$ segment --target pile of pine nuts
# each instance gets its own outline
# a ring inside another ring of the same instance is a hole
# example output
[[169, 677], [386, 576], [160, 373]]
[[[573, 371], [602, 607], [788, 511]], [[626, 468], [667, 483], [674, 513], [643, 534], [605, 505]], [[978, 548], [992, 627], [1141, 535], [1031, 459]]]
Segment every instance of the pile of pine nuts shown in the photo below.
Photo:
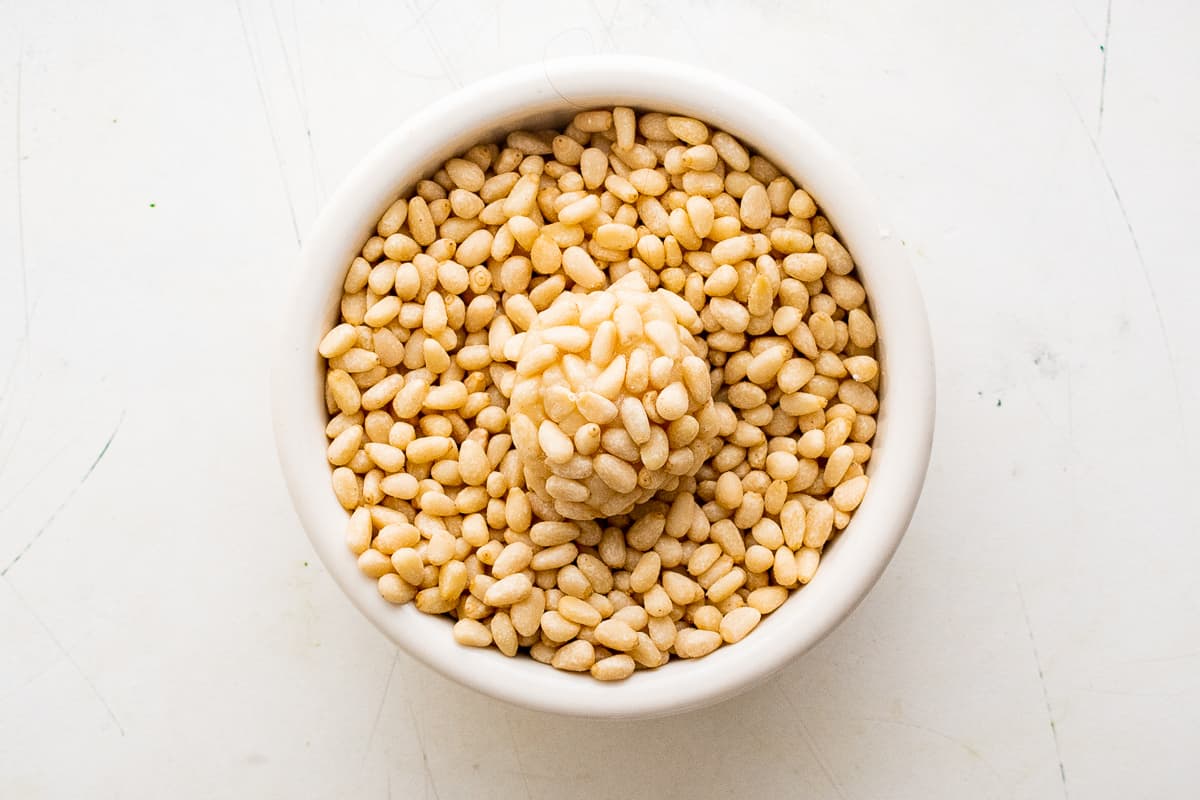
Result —
[[829, 536], [845, 527], [866, 493], [880, 377], [874, 350], [877, 334], [851, 257], [806, 191], [731, 136], [695, 119], [619, 108], [581, 112], [561, 131], [514, 131], [503, 143], [472, 146], [387, 209], [346, 274], [340, 322], [323, 337], [318, 350], [327, 361], [328, 454], [335, 496], [349, 513], [346, 543], [385, 600], [456, 618], [452, 635], [463, 646], [489, 647], [609, 681], [740, 641], [814, 574]]
[[509, 403], [511, 433], [523, 464], [527, 487], [550, 501], [555, 512], [568, 519], [587, 520], [628, 514], [663, 491], [676, 491], [681, 477], [693, 475], [720, 446], [717, 433], [719, 426], [705, 349], [692, 335], [703, 330], [698, 314], [683, 298], [662, 288], [651, 292], [642, 274], [630, 271], [606, 289], [586, 293], [563, 292], [537, 319], [529, 330], [510, 339], [518, 376]]

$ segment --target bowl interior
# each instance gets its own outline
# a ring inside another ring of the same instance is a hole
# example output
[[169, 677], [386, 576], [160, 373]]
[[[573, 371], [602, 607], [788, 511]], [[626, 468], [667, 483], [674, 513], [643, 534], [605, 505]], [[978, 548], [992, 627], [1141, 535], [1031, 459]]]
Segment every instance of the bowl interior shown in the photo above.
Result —
[[[517, 70], [462, 90], [416, 116], [381, 143], [346, 180], [325, 209], [304, 246], [295, 295], [286, 317], [274, 381], [274, 416], [281, 461], [298, 512], [322, 561], [350, 598], [373, 623], [411, 655], [456, 680], [504, 700], [539, 709], [591, 716], [632, 717], [668, 713], [712, 702], [754, 684], [817, 642], [850, 612], [872, 586], [898, 544], [914, 508], [927, 463], [932, 435], [933, 387], [931, 352], [923, 306], [914, 278], [896, 242], [882, 234], [871, 202], [848, 165], [816, 134], [782, 106], [726, 79], [666, 62], [618, 57], [553, 62]], [[816, 576], [742, 642], [695, 661], [676, 661], [612, 685], [555, 670], [523, 656], [509, 660], [495, 651], [464, 648], [452, 641], [450, 619], [422, 614], [411, 605], [396, 607], [379, 598], [373, 581], [360, 574], [342, 539], [347, 516], [332, 494], [325, 452], [324, 364], [315, 352], [321, 336], [336, 321], [345, 271], [386, 207], [450, 157], [479, 142], [499, 140], [513, 129], [560, 127], [582, 108], [614, 105], [692, 115], [731, 133], [810, 191], [856, 260], [879, 331], [881, 369], [887, 378], [870, 467], [871, 487], [850, 525], [826, 549]]]

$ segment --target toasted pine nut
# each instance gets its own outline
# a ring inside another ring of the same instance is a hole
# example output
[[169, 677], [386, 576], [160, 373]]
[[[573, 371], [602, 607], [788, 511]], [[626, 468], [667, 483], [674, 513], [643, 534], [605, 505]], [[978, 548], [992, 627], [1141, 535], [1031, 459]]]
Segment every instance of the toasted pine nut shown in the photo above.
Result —
[[760, 611], [750, 606], [744, 606], [725, 614], [720, 625], [720, 633], [724, 642], [731, 644], [740, 641], [756, 627], [762, 616]]
[[722, 635], [716, 632], [691, 628], [685, 628], [677, 633], [674, 644], [675, 653], [685, 659], [702, 657], [716, 650], [722, 643]]
[[488, 589], [483, 600], [489, 605], [498, 607], [511, 605], [525, 599], [531, 592], [533, 587], [529, 578], [523, 573], [516, 573], [499, 580]]
[[596, 661], [590, 668], [591, 675], [598, 680], [609, 681], [624, 680], [632, 674], [636, 665], [633, 657], [623, 654], [616, 654]]
[[551, 665], [558, 669], [581, 672], [589, 670], [595, 662], [595, 652], [593, 647], [588, 641], [576, 640], [559, 648], [552, 658]]
[[473, 619], [460, 619], [453, 625], [453, 634], [455, 641], [462, 645], [472, 647], [486, 647], [492, 643], [492, 634], [488, 627]]

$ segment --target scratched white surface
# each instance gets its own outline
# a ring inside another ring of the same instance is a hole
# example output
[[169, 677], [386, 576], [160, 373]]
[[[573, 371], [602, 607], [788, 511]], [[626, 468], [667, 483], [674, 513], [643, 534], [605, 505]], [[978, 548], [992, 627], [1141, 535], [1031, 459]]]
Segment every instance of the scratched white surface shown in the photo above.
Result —
[[[1200, 8], [1186, 0], [942, 3], [484, 2], [19, 2], [0, 0], [0, 772], [4, 797], [587, 797], [1030, 798], [1185, 797], [1200, 781], [1200, 516], [1195, 498], [1200, 375], [1195, 186], [1200, 182]], [[794, 106], [858, 163], [907, 245], [927, 297], [939, 360], [938, 435], [926, 491], [906, 542], [876, 590], [849, 621], [803, 660], [741, 698], [682, 718], [619, 725], [564, 719], [513, 709], [455, 686], [398, 654], [351, 608], [317, 564], [292, 512], [274, 460], [265, 391], [272, 317], [298, 243], [327, 194], [368, 147], [422, 104], [502, 66], [555, 55], [613, 51], [656, 53], [719, 67]]]

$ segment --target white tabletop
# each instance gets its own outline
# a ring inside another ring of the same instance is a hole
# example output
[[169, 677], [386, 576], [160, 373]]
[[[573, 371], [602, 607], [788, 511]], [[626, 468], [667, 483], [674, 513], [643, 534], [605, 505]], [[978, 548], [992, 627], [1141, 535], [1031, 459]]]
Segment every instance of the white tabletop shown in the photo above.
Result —
[[[1180, 797], [1200, 779], [1200, 515], [1196, 498], [1200, 389], [1196, 192], [1200, 179], [1200, 7], [1184, 2], [936, 3], [590, 3], [270, 2], [168, 4], [125, 0], [93, 4], [0, 3], [0, 778], [4, 797], [588, 797], [1025, 798]], [[396, 652], [350, 605], [317, 563], [292, 511], [276, 464], [265, 395], [272, 319], [299, 243], [324, 199], [363, 152], [414, 110], [504, 66], [560, 55], [613, 51], [658, 54], [718, 67], [793, 106], [855, 160], [905, 242], [927, 297], [938, 358], [938, 433], [926, 491], [905, 543], [877, 588], [844, 626], [777, 678], [737, 699], [681, 718], [618, 724], [558, 718], [508, 707], [450, 683]]]

